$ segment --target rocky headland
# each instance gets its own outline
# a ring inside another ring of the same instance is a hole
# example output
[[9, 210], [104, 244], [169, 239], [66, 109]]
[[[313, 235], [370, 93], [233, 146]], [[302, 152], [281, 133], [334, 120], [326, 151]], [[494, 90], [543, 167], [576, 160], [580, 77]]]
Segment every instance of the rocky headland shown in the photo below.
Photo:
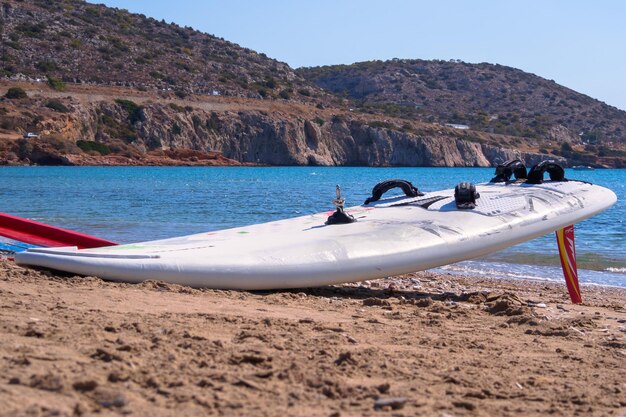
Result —
[[458, 61], [395, 60], [293, 70], [288, 65], [215, 36], [129, 12], [76, 0], [4, 0], [0, 7], [0, 164], [80, 165], [223, 164], [407, 166], [489, 166], [517, 156], [530, 165], [542, 159], [558, 159], [562, 164], [604, 167], [626, 166], [626, 112], [537, 76], [501, 65], [469, 64]]

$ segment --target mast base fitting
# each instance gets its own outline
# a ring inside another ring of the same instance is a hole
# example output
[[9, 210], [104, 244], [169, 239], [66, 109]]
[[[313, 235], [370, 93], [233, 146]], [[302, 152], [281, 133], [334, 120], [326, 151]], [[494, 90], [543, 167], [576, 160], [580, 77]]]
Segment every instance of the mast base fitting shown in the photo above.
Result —
[[347, 224], [352, 223], [357, 221], [352, 215], [345, 213], [343, 209], [338, 207], [336, 211], [332, 215], [328, 217], [327, 221], [325, 223], [326, 225], [343, 224]]

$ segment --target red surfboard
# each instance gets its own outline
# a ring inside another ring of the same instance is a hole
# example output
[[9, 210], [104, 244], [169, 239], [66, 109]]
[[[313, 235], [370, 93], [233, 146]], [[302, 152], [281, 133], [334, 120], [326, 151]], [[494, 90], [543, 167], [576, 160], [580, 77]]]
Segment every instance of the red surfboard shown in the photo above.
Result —
[[575, 241], [574, 232], [574, 226], [571, 225], [556, 231], [557, 242], [559, 250], [560, 260], [564, 276], [572, 303], [577, 304], [582, 303], [582, 299], [579, 284], [576, 261]]
[[53, 247], [76, 246], [80, 249], [117, 245], [117, 243], [69, 230], [2, 213], [0, 213], [0, 235], [10, 239], [29, 244], [46, 247]]

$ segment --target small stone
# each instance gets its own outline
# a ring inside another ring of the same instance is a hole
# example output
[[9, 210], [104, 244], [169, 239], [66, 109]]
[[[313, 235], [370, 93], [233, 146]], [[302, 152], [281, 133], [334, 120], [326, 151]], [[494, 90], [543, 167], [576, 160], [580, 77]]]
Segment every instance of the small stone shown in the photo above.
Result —
[[121, 393], [110, 391], [106, 391], [97, 391], [94, 396], [97, 403], [101, 406], [105, 408], [119, 408], [123, 407], [128, 404], [128, 400]]
[[43, 331], [33, 328], [29, 328], [24, 334], [24, 336], [29, 337], [43, 338], [45, 335]]
[[236, 386], [241, 386], [260, 391], [261, 389], [258, 384], [246, 379], [241, 378], [239, 379], [232, 384]]
[[72, 385], [75, 390], [81, 392], [86, 392], [94, 390], [98, 385], [98, 383], [94, 380], [86, 380], [84, 381], [78, 381], [76, 382]]
[[470, 411], [471, 411], [476, 409], [476, 405], [473, 403], [466, 401], [455, 401], [452, 403], [455, 407], [462, 408], [466, 409]]
[[97, 348], [95, 353], [91, 355], [92, 358], [101, 360], [105, 362], [110, 362], [115, 360], [120, 362], [121, 358], [119, 355], [112, 354], [103, 349], [99, 348]]
[[29, 384], [31, 388], [36, 388], [42, 390], [56, 392], [63, 390], [63, 384], [62, 380], [58, 375], [50, 374], [46, 374], [44, 375], [33, 375]]
[[389, 398], [382, 398], [377, 400], [374, 404], [374, 410], [381, 410], [386, 408], [390, 408], [393, 410], [397, 410], [402, 409], [405, 405], [408, 400], [404, 397], [393, 397]]
[[13, 377], [9, 379], [8, 383], [11, 385], [17, 385], [21, 383], [21, 380], [17, 377]]
[[376, 387], [379, 392], [379, 393], [384, 394], [388, 393], [390, 389], [390, 384], [388, 383], [383, 383]]
[[362, 301], [363, 306], [391, 306], [391, 304], [388, 300], [377, 298], [368, 298]]
[[427, 307], [432, 305], [433, 304], [433, 300], [430, 298], [423, 298], [415, 301], [415, 305], [418, 307]]
[[270, 370], [261, 371], [254, 374], [255, 377], [266, 379], [271, 377], [274, 373], [274, 371], [270, 369]]
[[124, 375], [116, 371], [112, 371], [108, 376], [108, 381], [114, 383], [120, 382], [124, 382], [128, 380], [130, 376]]
[[338, 366], [344, 364], [342, 363], [356, 364], [356, 362], [352, 357], [351, 352], [344, 352], [339, 355], [339, 357], [335, 360], [335, 364]]

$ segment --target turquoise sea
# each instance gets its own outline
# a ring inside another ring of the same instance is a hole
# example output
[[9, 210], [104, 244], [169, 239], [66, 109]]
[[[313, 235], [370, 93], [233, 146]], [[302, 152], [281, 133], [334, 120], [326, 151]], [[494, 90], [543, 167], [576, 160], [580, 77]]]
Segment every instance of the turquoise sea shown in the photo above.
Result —
[[[331, 209], [336, 184], [340, 184], [348, 206], [361, 204], [378, 181], [394, 178], [408, 179], [424, 191], [452, 188], [460, 181], [485, 182], [493, 176], [493, 168], [377, 168], [355, 167], [44, 167], [0, 167], [0, 211], [75, 230], [123, 243], [170, 237], [251, 224], [323, 211]], [[626, 170], [604, 170], [584, 171], [566, 170], [566, 177], [588, 181], [611, 188], [618, 196], [618, 203], [607, 211], [575, 226], [580, 282], [626, 287]], [[554, 234], [546, 236], [483, 258], [443, 267], [438, 270], [452, 273], [546, 280], [562, 280]], [[0, 250], [8, 248], [6, 239], [0, 246]]]

